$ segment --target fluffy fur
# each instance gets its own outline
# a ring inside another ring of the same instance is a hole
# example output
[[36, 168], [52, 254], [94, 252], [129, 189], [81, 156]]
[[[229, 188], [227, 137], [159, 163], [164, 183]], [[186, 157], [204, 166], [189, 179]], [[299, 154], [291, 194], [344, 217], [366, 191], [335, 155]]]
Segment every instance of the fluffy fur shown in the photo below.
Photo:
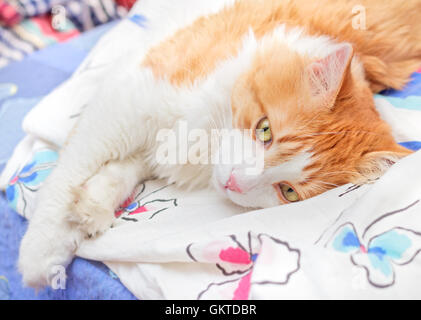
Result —
[[[416, 14], [421, 10], [420, 1], [390, 2], [378, 1], [245, 0], [236, 2], [215, 1], [196, 6], [193, 14], [185, 20], [194, 23], [184, 28], [175, 22], [177, 32], [160, 43], [152, 45], [146, 56], [131, 53], [98, 90], [97, 98], [86, 109], [61, 152], [58, 164], [41, 191], [37, 208], [21, 246], [19, 265], [26, 285], [38, 287], [48, 284], [52, 266], [68, 264], [81, 240], [88, 234], [102, 233], [113, 223], [115, 208], [124, 200], [139, 181], [152, 177], [164, 178], [192, 188], [207, 186], [211, 180], [216, 189], [238, 204], [249, 207], [268, 207], [286, 202], [278, 190], [279, 183], [287, 183], [295, 189], [302, 200], [339, 185], [351, 182], [362, 183], [378, 178], [388, 167], [409, 152], [394, 142], [389, 127], [380, 118], [374, 107], [372, 93], [386, 87], [401, 88], [421, 61], [421, 24]], [[187, 121], [189, 129], [200, 128], [210, 131], [215, 128], [254, 129], [263, 117], [269, 118], [273, 138], [269, 145], [261, 145], [254, 135], [244, 137], [265, 155], [264, 169], [259, 175], [246, 175], [247, 166], [237, 165], [158, 164], [155, 155], [160, 145], [155, 139], [159, 130], [165, 128], [176, 130], [181, 120]], [[362, 3], [367, 9], [367, 30], [352, 30], [353, 6]], [[194, 22], [193, 15], [203, 15]], [[169, 28], [161, 34], [170, 35]]]

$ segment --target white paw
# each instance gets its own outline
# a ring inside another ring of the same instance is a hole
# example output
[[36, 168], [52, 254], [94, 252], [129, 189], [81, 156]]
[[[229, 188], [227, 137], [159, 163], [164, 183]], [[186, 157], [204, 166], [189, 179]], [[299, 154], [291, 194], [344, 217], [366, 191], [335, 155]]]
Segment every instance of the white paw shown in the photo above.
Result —
[[71, 209], [72, 213], [70, 217], [69, 216], [70, 221], [77, 223], [82, 231], [92, 236], [103, 233], [111, 227], [115, 221], [115, 209], [113, 203], [113, 199], [115, 195], [112, 188], [107, 185], [102, 178], [98, 176], [94, 176], [82, 187], [75, 190], [74, 195], [75, 199]]
[[72, 259], [76, 248], [76, 242], [72, 241], [66, 243], [67, 236], [56, 230], [50, 233], [46, 233], [44, 228], [36, 228], [30, 225], [27, 232], [23, 238], [21, 243], [19, 256], [18, 267], [22, 275], [24, 285], [30, 287], [37, 289], [47, 286], [51, 286], [54, 288], [55, 277], [59, 276], [61, 282], [66, 280], [65, 269]]

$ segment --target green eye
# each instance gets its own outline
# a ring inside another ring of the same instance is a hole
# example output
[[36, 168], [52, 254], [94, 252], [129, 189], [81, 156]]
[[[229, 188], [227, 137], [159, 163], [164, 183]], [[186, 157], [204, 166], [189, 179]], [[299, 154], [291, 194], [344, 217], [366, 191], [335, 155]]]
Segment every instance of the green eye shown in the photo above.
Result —
[[266, 118], [264, 118], [257, 124], [256, 129], [256, 138], [260, 141], [264, 143], [268, 143], [272, 141], [272, 134], [271, 132], [269, 120]]
[[300, 200], [298, 193], [290, 186], [286, 184], [279, 184], [282, 195], [285, 199], [286, 200], [290, 202], [296, 202]]

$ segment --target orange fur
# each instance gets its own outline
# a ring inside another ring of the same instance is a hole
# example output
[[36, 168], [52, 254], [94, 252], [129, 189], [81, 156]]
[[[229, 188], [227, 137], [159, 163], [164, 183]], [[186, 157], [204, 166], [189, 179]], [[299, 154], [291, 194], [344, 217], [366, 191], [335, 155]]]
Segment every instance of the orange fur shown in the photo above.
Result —
[[[258, 52], [252, 68], [238, 79], [232, 97], [233, 123], [236, 128], [253, 129], [262, 117], [268, 117], [274, 137], [272, 144], [266, 150], [265, 167], [275, 166], [291, 159], [300, 152], [307, 151], [312, 153], [312, 162], [304, 170], [304, 178], [299, 181], [290, 181], [303, 200], [337, 186], [351, 182], [362, 183], [378, 178], [392, 163], [411, 152], [396, 143], [391, 134], [389, 126], [381, 120], [375, 108], [372, 93], [388, 87], [399, 89], [409, 80], [409, 75], [421, 65], [421, 1], [338, 0], [244, 0], [216, 14], [198, 19], [193, 25], [177, 32], [174, 36], [152, 49], [143, 61], [143, 66], [150, 67], [157, 77], [165, 77], [177, 86], [188, 85], [210, 73], [219, 62], [235, 54], [239, 48], [242, 38], [250, 27], [259, 39], [283, 22], [289, 27], [301, 26], [311, 35], [329, 35], [340, 42], [345, 41], [353, 45], [354, 53], [364, 65], [365, 75], [352, 71], [348, 60], [332, 101], [320, 101], [311, 96], [305, 70], [314, 62], [277, 43]], [[352, 26], [352, 8], [358, 4], [365, 5], [367, 14], [367, 30], [354, 30]]]
[[[151, 67], [157, 76], [165, 76], [175, 84], [186, 84], [205, 76], [216, 67], [217, 62], [235, 54], [245, 33], [251, 27], [258, 38], [266, 34], [282, 23], [292, 26], [304, 27], [310, 35], [328, 35], [339, 40], [352, 43], [357, 54], [363, 63], [372, 88], [376, 92], [387, 87], [401, 89], [409, 79], [412, 72], [418, 68], [421, 62], [421, 20], [418, 15], [421, 10], [421, 0], [402, 1], [398, 0], [387, 1], [379, 0], [245, 0], [237, 2], [234, 6], [227, 8], [216, 14], [199, 19], [190, 26], [179, 31], [172, 37], [152, 49], [143, 61], [143, 65]], [[352, 25], [354, 15], [353, 8], [358, 5], [363, 5], [366, 9], [366, 30], [355, 30]]]

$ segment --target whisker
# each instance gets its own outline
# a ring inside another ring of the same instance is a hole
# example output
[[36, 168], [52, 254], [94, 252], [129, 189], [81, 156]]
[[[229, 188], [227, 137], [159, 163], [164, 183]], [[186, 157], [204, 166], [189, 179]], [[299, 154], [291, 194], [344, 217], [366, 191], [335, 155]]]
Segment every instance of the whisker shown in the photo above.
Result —
[[384, 134], [380, 134], [375, 132], [358, 130], [352, 130], [350, 131], [346, 131], [328, 132], [320, 132], [308, 134], [301, 135], [299, 136], [295, 136], [298, 138], [305, 137], [309, 137], [321, 135], [336, 135], [343, 134], [356, 133], [360, 133], [371, 134], [379, 136], [384, 136]]
[[309, 179], [305, 182], [310, 183], [316, 183], [316, 184], [318, 183], [331, 186], [335, 187], [339, 187], [341, 185], [339, 185], [332, 183], [321, 180], [316, 179], [312, 178], [313, 179]]
[[324, 184], [329, 186], [338, 187], [341, 185], [336, 184], [323, 181], [319, 180], [313, 180], [315, 181], [311, 181], [314, 182]]
[[327, 172], [321, 173], [321, 177], [328, 176], [339, 174], [355, 174], [358, 172], [354, 171], [334, 171], [332, 172]]

